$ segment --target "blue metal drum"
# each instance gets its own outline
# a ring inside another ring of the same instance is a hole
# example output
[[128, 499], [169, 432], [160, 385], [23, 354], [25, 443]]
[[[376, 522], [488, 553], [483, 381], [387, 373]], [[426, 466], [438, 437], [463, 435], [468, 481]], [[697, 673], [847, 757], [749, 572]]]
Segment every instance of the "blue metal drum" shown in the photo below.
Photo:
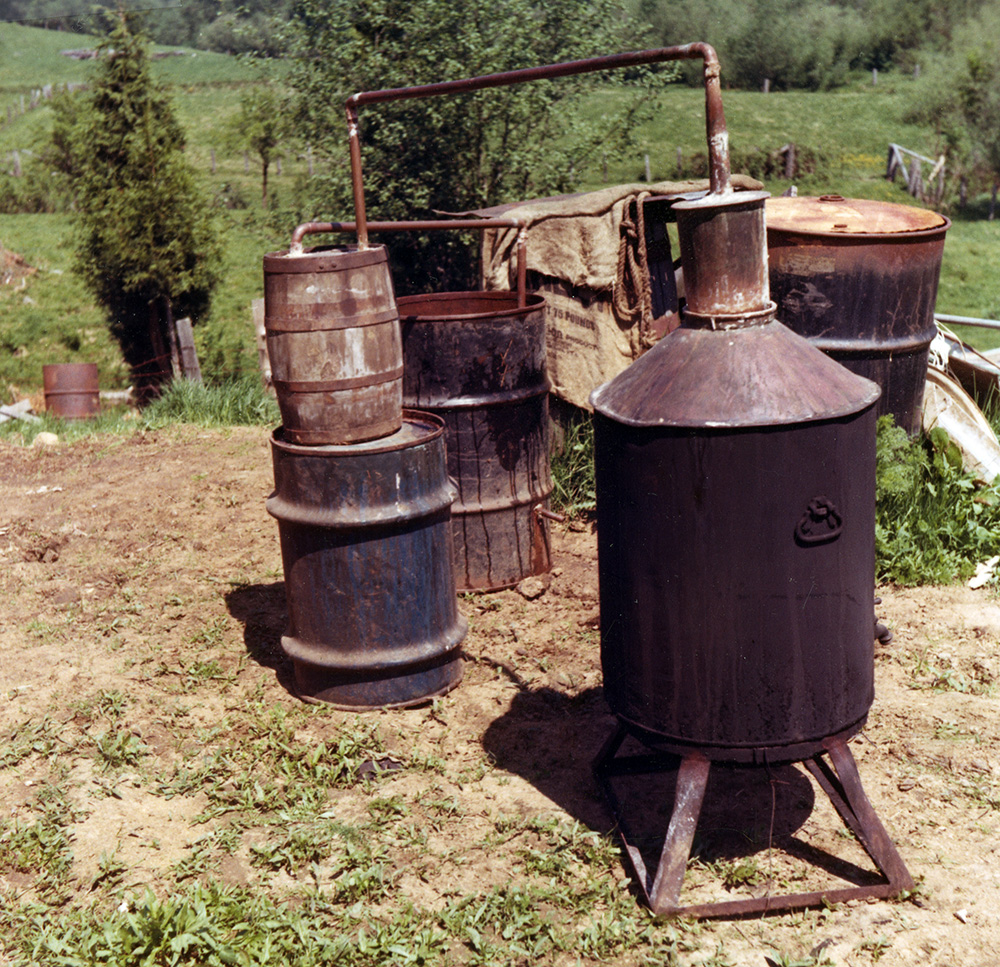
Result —
[[351, 709], [409, 706], [446, 692], [458, 684], [462, 674], [460, 647], [468, 626], [457, 610], [450, 514], [455, 492], [447, 477], [443, 422], [434, 415], [406, 410], [400, 431], [380, 439], [353, 445], [302, 446], [288, 441], [281, 427], [271, 436], [275, 489], [265, 505], [278, 522], [290, 623], [281, 645], [294, 664], [297, 688], [303, 697]]

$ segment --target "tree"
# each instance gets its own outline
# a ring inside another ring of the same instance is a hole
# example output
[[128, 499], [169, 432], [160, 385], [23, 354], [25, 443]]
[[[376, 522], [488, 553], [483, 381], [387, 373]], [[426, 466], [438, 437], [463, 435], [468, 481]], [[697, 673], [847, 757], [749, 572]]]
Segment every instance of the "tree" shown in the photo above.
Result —
[[[296, 60], [290, 81], [298, 95], [298, 130], [327, 161], [326, 170], [313, 181], [315, 216], [348, 221], [352, 216], [344, 101], [356, 91], [424, 84], [622, 51], [638, 45], [639, 38], [628, 35], [618, 0], [342, 0], [293, 0], [290, 11]], [[627, 142], [635, 125], [635, 112], [601, 117], [579, 96], [597, 85], [599, 76], [593, 74], [460, 95], [381, 104], [363, 110], [360, 116], [367, 205], [372, 220], [408, 220], [570, 190], [587, 163]], [[403, 233], [386, 236], [398, 290], [475, 287], [475, 242], [446, 231], [421, 237]], [[668, 64], [651, 72], [634, 72], [637, 78], [662, 78], [673, 78], [677, 72]]]
[[269, 201], [268, 187], [269, 171], [272, 161], [281, 156], [281, 145], [291, 134], [288, 100], [272, 84], [264, 83], [249, 88], [241, 97], [239, 111], [232, 119], [227, 140], [241, 149], [252, 151], [260, 161], [262, 186], [262, 207], [267, 210]]
[[943, 55], [925, 58], [928, 68], [923, 74], [907, 120], [935, 124], [941, 143], [941, 149], [947, 154], [949, 171], [961, 178], [963, 184], [971, 181], [974, 191], [984, 184], [992, 189], [989, 218], [995, 218], [997, 192], [1000, 185], [1000, 5], [982, 8], [974, 17], [953, 26], [949, 50]]
[[100, 44], [97, 73], [87, 91], [58, 98], [52, 145], [60, 168], [70, 177], [77, 213], [75, 267], [103, 309], [132, 371], [139, 400], [149, 399], [172, 374], [170, 348], [174, 316], [189, 316], [195, 321], [206, 312], [218, 274], [220, 250], [191, 169], [183, 155], [184, 139], [166, 94], [151, 78], [146, 43], [132, 16], [119, 9], [111, 18], [108, 32]]

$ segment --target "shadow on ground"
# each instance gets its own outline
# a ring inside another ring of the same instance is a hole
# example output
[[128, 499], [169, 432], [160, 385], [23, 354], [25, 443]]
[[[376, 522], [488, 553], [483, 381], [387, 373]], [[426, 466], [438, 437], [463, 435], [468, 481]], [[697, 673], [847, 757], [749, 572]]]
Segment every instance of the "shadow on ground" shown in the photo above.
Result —
[[[704, 863], [717, 864], [719, 882], [714, 899], [724, 900], [735, 870], [742, 869], [749, 880], [768, 869], [772, 850], [783, 853], [798, 865], [815, 868], [842, 882], [859, 886], [880, 882], [879, 873], [812, 844], [802, 830], [817, 804], [816, 787], [799, 766], [785, 764], [763, 769], [717, 763], [712, 767], [691, 855]], [[581, 824], [604, 833], [616, 831], [615, 818], [592, 771], [594, 761], [617, 724], [605, 703], [600, 689], [592, 689], [572, 698], [551, 688], [522, 688], [506, 713], [488, 726], [482, 742], [499, 767], [521, 776]], [[664, 757], [662, 772], [619, 776], [611, 781], [619, 801], [621, 825], [651, 871], [657, 867], [674, 804], [676, 776], [671, 767], [677, 760]], [[630, 737], [621, 748], [619, 758], [646, 754], [650, 751]], [[833, 818], [834, 829], [842, 828], [838, 818]], [[831, 887], [847, 885], [830, 882]]]
[[244, 626], [244, 642], [248, 656], [258, 664], [274, 671], [278, 682], [290, 695], [295, 695], [293, 665], [281, 648], [280, 641], [288, 620], [284, 581], [271, 584], [257, 584], [240, 586], [227, 593], [225, 597], [228, 610]]

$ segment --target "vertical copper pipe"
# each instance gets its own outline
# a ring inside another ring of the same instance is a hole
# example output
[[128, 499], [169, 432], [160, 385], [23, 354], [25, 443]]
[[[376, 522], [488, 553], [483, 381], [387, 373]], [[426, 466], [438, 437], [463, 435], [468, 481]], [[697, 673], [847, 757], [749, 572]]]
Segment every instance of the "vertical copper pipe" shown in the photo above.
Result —
[[518, 232], [516, 252], [516, 263], [518, 307], [523, 308], [527, 305], [526, 296], [526, 242], [527, 230], [525, 226], [521, 226]]
[[368, 246], [368, 236], [367, 221], [361, 170], [361, 154], [357, 110], [349, 100], [346, 105], [346, 114], [348, 123], [353, 195], [355, 205], [358, 247], [365, 250]]
[[721, 69], [714, 48], [707, 44], [695, 44], [690, 47], [698, 50], [704, 61], [704, 70], [706, 105], [706, 132], [708, 144], [710, 164], [710, 189], [713, 194], [725, 194], [732, 191], [728, 136], [721, 96]]

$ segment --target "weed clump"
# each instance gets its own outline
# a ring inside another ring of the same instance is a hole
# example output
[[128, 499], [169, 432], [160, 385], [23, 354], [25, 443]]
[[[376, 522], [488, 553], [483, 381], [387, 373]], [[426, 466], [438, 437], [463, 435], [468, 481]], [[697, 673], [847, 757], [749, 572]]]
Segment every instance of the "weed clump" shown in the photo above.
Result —
[[878, 420], [876, 456], [876, 576], [879, 581], [911, 586], [932, 583], [948, 583], [972, 575], [976, 564], [991, 556], [1000, 538], [1000, 490], [997, 482], [984, 487], [963, 469], [960, 451], [944, 430], [937, 428], [930, 434], [910, 440], [888, 415]]

